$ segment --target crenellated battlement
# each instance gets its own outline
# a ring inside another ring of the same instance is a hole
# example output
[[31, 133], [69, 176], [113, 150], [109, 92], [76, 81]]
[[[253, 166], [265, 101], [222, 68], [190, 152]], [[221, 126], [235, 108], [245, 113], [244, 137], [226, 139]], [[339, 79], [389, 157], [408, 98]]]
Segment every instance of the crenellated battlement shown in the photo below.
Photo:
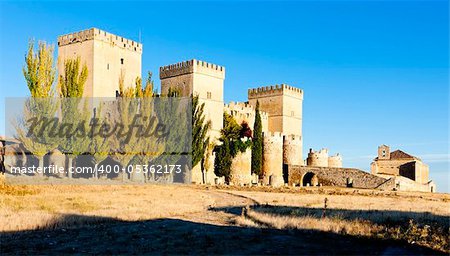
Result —
[[225, 79], [225, 67], [203, 61], [194, 59], [185, 61], [165, 66], [160, 67], [160, 79], [163, 79], [176, 76], [193, 73], [198, 73], [216, 77], [221, 79]]
[[102, 30], [94, 28], [89, 29], [64, 35], [58, 37], [58, 45], [59, 47], [76, 43], [78, 43], [90, 40], [96, 40], [108, 43], [115, 46], [128, 50], [140, 53], [142, 53], [143, 48], [142, 44], [126, 38], [112, 34]]
[[284, 138], [284, 143], [285, 145], [292, 144], [292, 145], [301, 144], [302, 142], [302, 137], [299, 135], [285, 135]]
[[[228, 113], [232, 115], [234, 117], [238, 117], [238, 119], [248, 120], [253, 119], [256, 113], [254, 107], [247, 102], [231, 102], [228, 104], [224, 104], [224, 110]], [[268, 120], [269, 115], [266, 112], [260, 111], [260, 115], [262, 120]]]
[[267, 131], [269, 132], [263, 132], [263, 137], [264, 141], [269, 141], [276, 142], [274, 141], [282, 142], [283, 140], [284, 135], [282, 133], [278, 132], [273, 132]]
[[325, 156], [325, 154], [328, 158], [328, 150], [327, 148], [323, 148], [318, 151], [315, 151], [311, 148], [310, 147], [309, 154], [312, 155]]
[[289, 95], [297, 97], [303, 99], [303, 90], [289, 85], [283, 84], [279, 85], [265, 86], [264, 87], [254, 88], [248, 90], [248, 97], [249, 99], [267, 96], [284, 95]]

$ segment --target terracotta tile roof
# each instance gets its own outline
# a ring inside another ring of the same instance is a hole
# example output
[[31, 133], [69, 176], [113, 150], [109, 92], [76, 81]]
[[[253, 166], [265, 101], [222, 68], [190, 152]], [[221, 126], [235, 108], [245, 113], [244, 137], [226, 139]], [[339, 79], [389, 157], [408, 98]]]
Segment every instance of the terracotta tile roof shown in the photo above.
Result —
[[419, 159], [415, 157], [404, 152], [400, 150], [396, 150], [390, 153], [390, 159]]

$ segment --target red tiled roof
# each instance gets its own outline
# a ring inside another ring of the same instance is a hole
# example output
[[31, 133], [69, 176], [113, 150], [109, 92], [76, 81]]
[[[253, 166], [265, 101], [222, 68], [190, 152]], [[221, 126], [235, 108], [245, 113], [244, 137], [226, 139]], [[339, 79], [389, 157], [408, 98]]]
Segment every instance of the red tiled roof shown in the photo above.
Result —
[[396, 150], [390, 153], [390, 159], [419, 159], [415, 157], [400, 150]]

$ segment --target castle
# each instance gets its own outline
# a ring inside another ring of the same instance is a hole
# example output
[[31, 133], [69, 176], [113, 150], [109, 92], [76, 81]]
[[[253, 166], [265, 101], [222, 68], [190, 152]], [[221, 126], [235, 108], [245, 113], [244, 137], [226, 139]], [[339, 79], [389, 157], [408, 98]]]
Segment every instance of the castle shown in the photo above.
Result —
[[[252, 130], [254, 125], [256, 105], [259, 101], [263, 135], [263, 168], [264, 178], [263, 183], [278, 186], [285, 184], [302, 186], [317, 185], [347, 186], [354, 187], [387, 189], [404, 188], [410, 190], [435, 191], [435, 185], [428, 181], [428, 167], [422, 164], [419, 159], [412, 157], [399, 161], [391, 156], [404, 154], [393, 152], [389, 154], [389, 149], [384, 147], [382, 152], [372, 165], [372, 174], [356, 169], [343, 168], [341, 155], [328, 156], [328, 149], [323, 149], [317, 152], [310, 149], [306, 161], [303, 158], [302, 118], [304, 90], [286, 84], [282, 84], [248, 89], [248, 102], [224, 104], [224, 91], [225, 67], [202, 61], [193, 59], [186, 61], [160, 67], [161, 93], [165, 93], [171, 88], [176, 88], [183, 96], [198, 95], [200, 102], [205, 104], [205, 117], [212, 122], [209, 134], [213, 141], [217, 140], [223, 127], [223, 112], [230, 113], [238, 123], [247, 122]], [[94, 28], [58, 37], [58, 74], [64, 73], [64, 59], [78, 57], [87, 65], [89, 72], [83, 95], [85, 97], [116, 97], [119, 89], [119, 79], [122, 79], [126, 87], [134, 86], [135, 79], [141, 76], [143, 44]], [[237, 155], [232, 161], [231, 179], [234, 183], [247, 184], [259, 182], [251, 173], [250, 165], [251, 159], [251, 149]], [[194, 167], [191, 174], [191, 182], [202, 183], [218, 182], [210, 165], [205, 171], [209, 174], [202, 173], [199, 165]], [[399, 177], [411, 180], [408, 186], [399, 186]], [[209, 157], [214, 162], [214, 152]]]

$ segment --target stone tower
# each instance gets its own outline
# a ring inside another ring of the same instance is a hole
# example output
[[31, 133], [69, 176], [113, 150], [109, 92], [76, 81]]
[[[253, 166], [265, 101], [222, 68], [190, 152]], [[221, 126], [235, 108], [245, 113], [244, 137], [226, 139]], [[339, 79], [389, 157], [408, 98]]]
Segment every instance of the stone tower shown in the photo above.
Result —
[[324, 167], [328, 167], [328, 160], [329, 158], [328, 153], [328, 149], [327, 149], [324, 148], [317, 152], [316, 152], [312, 149], [309, 151], [307, 159], [307, 166]]
[[249, 104], [255, 107], [258, 100], [259, 102], [261, 111], [267, 112], [269, 117], [268, 126], [268, 130], [271, 132], [279, 132], [285, 135], [294, 135], [298, 136], [299, 142], [295, 145], [300, 148], [295, 152], [299, 152], [298, 159], [302, 159], [302, 112], [303, 90], [284, 84], [279, 85], [263, 87], [248, 90], [248, 96]]
[[297, 135], [285, 135], [283, 139], [283, 162], [284, 164], [295, 165], [302, 165], [303, 160], [302, 157], [302, 144], [301, 137]]
[[171, 88], [175, 88], [179, 90], [182, 96], [198, 95], [200, 103], [205, 103], [204, 111], [206, 119], [211, 120], [211, 129], [210, 133], [211, 137], [216, 138], [220, 137], [220, 131], [223, 126], [223, 122], [224, 102], [223, 97], [225, 73], [225, 67], [220, 66], [202, 61], [193, 59], [188, 61], [178, 63], [166, 66], [160, 67], [161, 91], [164, 95]]
[[134, 86], [136, 77], [141, 77], [141, 58], [143, 46], [140, 43], [94, 28], [65, 35], [58, 37], [58, 73], [63, 75], [64, 69], [64, 60], [70, 58], [75, 58], [79, 56], [82, 64], [86, 64], [88, 69], [88, 76], [83, 95], [85, 97], [115, 97], [117, 89], [119, 91], [119, 77], [123, 74], [125, 87]]
[[378, 147], [378, 159], [388, 159], [389, 161], [390, 157], [390, 147], [386, 145], [382, 145]]
[[270, 184], [276, 186], [284, 184], [283, 175], [283, 135], [278, 132], [263, 132], [263, 161], [262, 170], [264, 178], [263, 179], [264, 184]]

